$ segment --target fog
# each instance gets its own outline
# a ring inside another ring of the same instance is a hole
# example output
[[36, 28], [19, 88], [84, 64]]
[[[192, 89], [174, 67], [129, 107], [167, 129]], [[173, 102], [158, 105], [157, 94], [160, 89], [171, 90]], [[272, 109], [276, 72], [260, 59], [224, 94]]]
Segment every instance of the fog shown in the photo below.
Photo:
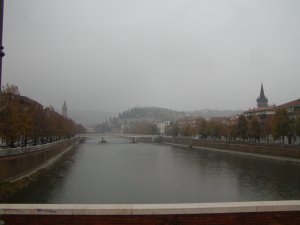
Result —
[[299, 98], [300, 70], [300, 1], [294, 0], [178, 0], [29, 0], [23, 1], [5, 0], [3, 45], [6, 55], [3, 59], [3, 77], [2, 84], [14, 84], [19, 87], [21, 94], [32, 98], [46, 106], [51, 105], [60, 110], [65, 99], [70, 110], [98, 110], [119, 112], [134, 106], [154, 106], [180, 110], [217, 109], [247, 109], [255, 106], [262, 81], [270, 104], [281, 104]]

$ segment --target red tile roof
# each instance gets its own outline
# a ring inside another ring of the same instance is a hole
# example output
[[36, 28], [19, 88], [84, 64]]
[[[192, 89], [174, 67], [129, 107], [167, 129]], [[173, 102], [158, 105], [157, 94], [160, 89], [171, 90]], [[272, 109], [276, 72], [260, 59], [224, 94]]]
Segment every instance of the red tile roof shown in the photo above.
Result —
[[274, 111], [276, 110], [276, 106], [269, 106], [267, 107], [259, 107], [251, 109], [248, 109], [250, 110], [243, 112], [246, 113], [251, 112], [255, 112], [270, 111]]
[[296, 106], [300, 106], [300, 99], [299, 99], [289, 102], [283, 104], [278, 106], [279, 108], [284, 107]]

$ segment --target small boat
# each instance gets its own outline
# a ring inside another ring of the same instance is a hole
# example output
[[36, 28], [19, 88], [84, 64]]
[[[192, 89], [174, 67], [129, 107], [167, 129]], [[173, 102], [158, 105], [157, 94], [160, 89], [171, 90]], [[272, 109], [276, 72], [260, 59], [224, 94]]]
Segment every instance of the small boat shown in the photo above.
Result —
[[102, 139], [98, 142], [101, 143], [108, 143], [104, 138], [103, 136]]
[[135, 137], [132, 137], [132, 141], [131, 139], [130, 143], [137, 143], [137, 141]]

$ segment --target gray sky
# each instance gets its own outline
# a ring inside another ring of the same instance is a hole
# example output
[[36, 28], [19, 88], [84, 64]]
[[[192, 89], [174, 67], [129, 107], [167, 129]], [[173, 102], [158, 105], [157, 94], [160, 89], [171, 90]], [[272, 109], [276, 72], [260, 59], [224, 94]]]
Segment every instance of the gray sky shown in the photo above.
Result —
[[279, 104], [300, 98], [300, 1], [294, 0], [126, 0], [5, 0], [4, 33], [4, 45], [6, 55], [3, 60], [3, 83], [17, 84], [22, 94], [32, 98], [46, 106], [51, 105], [60, 110], [65, 99], [70, 110], [85, 109], [89, 110], [122, 111], [134, 106], [159, 106], [178, 110], [217, 109], [247, 109], [255, 105], [262, 81], [269, 103]]

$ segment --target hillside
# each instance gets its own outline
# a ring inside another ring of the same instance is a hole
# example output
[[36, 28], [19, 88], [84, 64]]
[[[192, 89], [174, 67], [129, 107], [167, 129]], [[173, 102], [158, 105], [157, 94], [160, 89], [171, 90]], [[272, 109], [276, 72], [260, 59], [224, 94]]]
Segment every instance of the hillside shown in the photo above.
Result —
[[210, 119], [212, 117], [228, 117], [233, 116], [239, 114], [240, 114], [244, 111], [240, 110], [212, 110], [209, 109], [205, 110], [201, 110], [189, 112], [186, 112], [186, 115], [191, 116], [195, 116], [193, 117], [200, 116], [201, 116], [207, 119]]
[[[243, 112], [239, 110], [204, 110], [184, 112], [162, 108], [156, 107], [136, 107], [120, 113], [119, 113], [119, 119], [124, 120], [140, 120], [155, 121], [153, 120], [160, 121], [175, 121], [186, 116], [193, 116], [195, 117], [200, 116], [204, 117], [208, 119], [212, 117], [223, 117], [232, 116]], [[112, 117], [116, 117], [118, 114], [117, 112], [110, 112], [98, 110], [69, 110], [69, 117], [78, 122], [86, 125], [89, 124], [95, 124], [103, 122]]]
[[131, 109], [130, 109], [119, 114], [119, 119], [124, 120], [139, 120], [158, 121], [174, 121], [186, 116], [187, 115], [183, 112], [162, 108], [154, 107], [136, 107]]

